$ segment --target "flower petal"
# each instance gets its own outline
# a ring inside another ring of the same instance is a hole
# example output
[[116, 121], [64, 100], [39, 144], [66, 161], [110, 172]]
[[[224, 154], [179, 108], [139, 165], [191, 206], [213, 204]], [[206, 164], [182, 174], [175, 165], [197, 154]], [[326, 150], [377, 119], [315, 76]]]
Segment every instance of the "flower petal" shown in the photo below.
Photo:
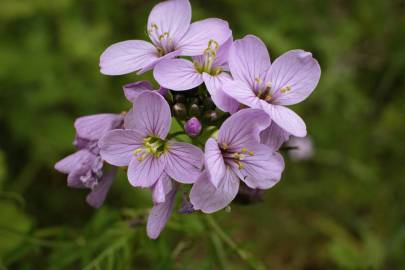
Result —
[[[149, 16], [147, 25], [148, 31], [153, 29], [157, 26], [157, 29], [153, 30], [162, 35], [167, 32], [169, 38], [173, 41], [174, 45], [178, 43], [179, 39], [181, 39], [187, 31], [190, 25], [191, 19], [191, 6], [188, 0], [171, 0], [167, 1], [164, 1], [156, 5], [152, 10]], [[152, 41], [155, 38], [151, 37]], [[151, 36], [151, 33], [148, 34]]]
[[301, 102], [309, 96], [316, 87], [320, 79], [321, 71], [319, 64], [316, 59], [313, 58], [311, 53], [301, 50], [292, 50], [282, 55], [274, 61], [269, 72], [267, 81], [270, 81], [273, 90], [273, 103], [281, 105], [292, 105]]
[[281, 178], [281, 174], [284, 169], [284, 161], [282, 156], [278, 153], [274, 152], [269, 148], [262, 144], [256, 144], [255, 146], [251, 146], [247, 149], [254, 154], [252, 156], [247, 154], [245, 159], [243, 159], [242, 163], [245, 167], [240, 172], [246, 177], [242, 180], [251, 188], [266, 189], [273, 187]]
[[166, 160], [166, 164], [165, 171], [171, 178], [181, 183], [188, 184], [194, 183], [197, 179], [201, 173], [204, 161], [204, 155], [202, 151], [197, 147], [193, 145], [187, 143], [177, 142], [170, 142], [168, 146], [168, 152], [164, 156]]
[[209, 173], [204, 172], [193, 186], [190, 192], [190, 200], [193, 205], [195, 210], [200, 210], [205, 213], [212, 213], [224, 208], [231, 203], [231, 202], [236, 196], [238, 192], [240, 182], [238, 178], [232, 170], [228, 167], [222, 180], [216, 189], [209, 179]]
[[54, 167], [58, 171], [62, 173], [68, 174], [76, 170], [79, 170], [83, 165], [88, 163], [89, 159], [89, 158], [94, 155], [89, 151], [84, 149], [85, 150], [80, 150], [68, 156], [56, 163]]
[[100, 152], [102, 159], [115, 166], [128, 166], [132, 157], [134, 156], [134, 150], [140, 148], [143, 144], [143, 139], [142, 135], [137, 132], [133, 130], [113, 130], [108, 132], [101, 138], [99, 142]]
[[212, 184], [216, 187], [217, 187], [224, 176], [226, 171], [226, 166], [220, 149], [217, 142], [213, 139], [211, 138], [209, 139], [208, 139], [205, 145], [205, 167], [207, 171], [207, 172], [210, 176], [209, 178]]
[[224, 82], [223, 87], [224, 92], [229, 96], [233, 98], [239, 102], [240, 103], [252, 108], [261, 108], [260, 101], [260, 100], [256, 95], [252, 88], [249, 85], [242, 81], [236, 80], [232, 80]]
[[172, 52], [171, 52], [164, 55], [158, 58], [151, 62], [147, 65], [137, 72], [137, 75], [141, 75], [148, 71], [152, 70], [153, 68], [161, 62], [175, 58], [180, 55], [181, 55], [181, 51], [177, 50]]
[[230, 50], [233, 44], [233, 38], [231, 35], [226, 42], [224, 44], [220, 45], [220, 47], [216, 55], [216, 57], [213, 63], [213, 67], [223, 66], [227, 66], [228, 64], [228, 62]]
[[86, 116], [76, 119], [74, 124], [78, 137], [83, 138], [89, 140], [99, 140], [106, 132], [110, 130], [119, 128], [123, 121], [123, 116], [119, 114], [98, 114], [94, 115]]
[[131, 160], [128, 167], [128, 176], [129, 182], [135, 187], [151, 188], [154, 185], [161, 175], [165, 167], [165, 163], [164, 158], [158, 158], [148, 153], [142, 161], [138, 160], [138, 158], [134, 157]]
[[104, 175], [96, 187], [87, 195], [86, 200], [89, 205], [95, 208], [100, 208], [104, 202], [112, 184], [117, 171], [115, 169], [111, 171]]
[[179, 42], [177, 48], [177, 49], [181, 50], [183, 56], [195, 56], [202, 55], [207, 47], [210, 40], [216, 41], [220, 46], [224, 43], [231, 37], [232, 33], [227, 22], [223, 20], [215, 18], [210, 18], [204, 20], [198, 21], [191, 24], [189, 29], [187, 32]]
[[263, 131], [262, 131], [260, 135], [261, 139], [261, 143], [262, 143], [270, 147], [272, 151], [278, 151], [282, 144], [288, 140], [290, 136], [290, 134], [281, 128], [273, 121], [272, 121], [269, 127]]
[[177, 192], [177, 188], [174, 186], [170, 192], [167, 195], [164, 203], [155, 204], [152, 209], [149, 215], [147, 223], [147, 234], [149, 238], [154, 239], [158, 237], [165, 226], [172, 213], [175, 199], [175, 196]]
[[241, 39], [235, 41], [230, 51], [229, 58], [229, 65], [231, 73], [234, 79], [242, 81], [246, 84], [250, 86], [250, 88], [254, 89], [256, 84], [256, 79], [261, 78], [262, 80], [265, 74], [271, 66], [270, 57], [267, 49], [265, 44], [257, 37], [253, 35], [248, 35]]
[[[134, 103], [135, 99], [142, 93], [146, 91], [155, 91], [153, 87], [149, 81], [139, 81], [133, 83], [127, 84], [123, 86], [124, 93], [127, 100], [133, 103]], [[161, 88], [156, 91], [163, 96], [165, 96], [167, 89], [161, 87]]]
[[136, 105], [128, 112], [126, 116], [124, 125], [126, 129], [131, 129], [135, 130], [144, 137], [151, 136], [157, 136], [161, 138], [161, 139], [165, 139], [169, 131], [171, 123], [171, 114], [169, 105], [163, 97], [157, 93], [151, 91], [147, 91], [139, 95], [139, 96], [136, 100]]
[[170, 59], [172, 60], [162, 61], [156, 66], [154, 70], [154, 76], [157, 82], [164, 87], [173, 90], [177, 91], [188, 90], [194, 88], [198, 86], [203, 83], [202, 76], [196, 70], [192, 62], [184, 59]]
[[165, 202], [166, 196], [172, 189], [172, 181], [167, 173], [163, 172], [157, 181], [152, 188], [152, 198], [154, 203], [156, 204]]
[[306, 126], [303, 120], [294, 112], [288, 108], [283, 106], [277, 105], [269, 104], [262, 100], [262, 106], [264, 110], [268, 113], [270, 117], [276, 124], [287, 132], [297, 137], [305, 137], [307, 133]]
[[223, 72], [216, 76], [212, 76], [206, 73], [203, 73], [203, 78], [208, 91], [210, 94], [213, 101], [218, 108], [225, 112], [235, 113], [239, 107], [239, 102], [238, 102], [223, 91], [223, 87], [224, 83], [232, 80], [229, 74]]
[[157, 52], [156, 48], [150, 43], [145, 41], [139, 40], [129, 40], [114, 44], [107, 48], [103, 53], [100, 58], [100, 68], [102, 73], [106, 75], [121, 75], [126, 74], [137, 71], [145, 67], [154, 61], [158, 59]]
[[263, 110], [255, 109], [244, 109], [234, 114], [225, 121], [222, 125], [219, 131], [218, 138], [219, 143], [227, 146], [230, 150], [234, 149], [240, 151], [240, 148], [244, 148], [248, 143], [260, 141], [260, 132], [267, 128], [270, 124], [270, 119]]

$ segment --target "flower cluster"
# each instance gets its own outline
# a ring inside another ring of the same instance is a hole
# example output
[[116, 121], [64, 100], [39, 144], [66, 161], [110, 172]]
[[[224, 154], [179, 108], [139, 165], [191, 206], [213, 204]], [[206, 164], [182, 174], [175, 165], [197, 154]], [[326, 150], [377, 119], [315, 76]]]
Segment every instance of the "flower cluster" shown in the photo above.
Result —
[[[135, 72], [139, 74], [152, 70], [154, 77], [160, 88], [155, 90], [149, 81], [134, 82], [123, 87], [125, 96], [133, 105], [125, 114], [103, 114], [79, 118], [75, 124], [77, 135], [75, 142], [78, 151], [57, 163], [55, 169], [68, 174], [68, 186], [92, 189], [87, 199], [90, 205], [98, 208], [107, 196], [117, 166], [126, 168], [129, 182], [132, 186], [150, 189], [153, 203], [147, 222], [147, 233], [150, 238], [157, 238], [173, 212], [177, 192], [189, 192], [179, 209], [178, 213], [191, 213], [199, 210], [205, 213], [212, 213], [227, 207], [241, 191], [251, 190], [255, 192], [273, 187], [281, 178], [284, 167], [284, 159], [278, 152], [283, 143], [291, 137], [305, 137], [307, 133], [304, 121], [287, 106], [296, 104], [307, 98], [316, 87], [320, 78], [320, 66], [311, 53], [301, 50], [292, 50], [282, 55], [272, 63], [265, 44], [256, 36], [250, 35], [234, 41], [228, 23], [223, 20], [212, 18], [191, 23], [191, 8], [189, 0], [167, 0], [155, 6], [148, 17], [147, 30], [151, 42], [136, 40], [119, 42], [107, 48], [100, 58], [101, 73], [108, 75], [121, 75]], [[104, 162], [113, 165], [112, 169], [102, 166]]]

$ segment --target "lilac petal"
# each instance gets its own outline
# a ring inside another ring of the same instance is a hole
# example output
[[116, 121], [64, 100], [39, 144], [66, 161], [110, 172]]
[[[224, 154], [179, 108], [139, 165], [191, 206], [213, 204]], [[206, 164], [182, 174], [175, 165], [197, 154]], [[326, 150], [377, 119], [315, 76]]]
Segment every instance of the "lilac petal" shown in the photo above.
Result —
[[267, 81], [270, 81], [271, 85], [274, 90], [272, 94], [274, 99], [273, 103], [280, 105], [292, 105], [300, 102], [307, 98], [310, 95], [317, 85], [320, 79], [321, 71], [319, 64], [316, 59], [313, 58], [311, 53], [301, 50], [292, 50], [282, 55], [274, 61], [269, 71]]
[[157, 136], [161, 138], [161, 139], [165, 139], [169, 131], [171, 123], [171, 115], [170, 108], [168, 104], [164, 98], [159, 94], [151, 91], [147, 91], [139, 95], [139, 96], [136, 100], [136, 105], [128, 112], [126, 116], [124, 125], [126, 129], [131, 129], [135, 130], [144, 137], [151, 136]]
[[234, 99], [240, 103], [252, 108], [261, 108], [260, 101], [260, 100], [256, 95], [256, 94], [253, 90], [249, 85], [242, 81], [235, 80], [228, 81], [224, 82], [223, 89], [226, 94]]
[[243, 159], [242, 163], [244, 167], [241, 172], [246, 178], [242, 179], [250, 188], [267, 189], [273, 187], [281, 178], [281, 174], [284, 169], [284, 161], [282, 156], [278, 153], [274, 152], [269, 148], [264, 145], [260, 144], [255, 144], [247, 147], [248, 151], [252, 152], [253, 156], [247, 154], [245, 159]]
[[177, 142], [170, 142], [168, 146], [168, 152], [164, 156], [166, 160], [166, 164], [165, 171], [171, 178], [181, 183], [188, 184], [194, 183], [200, 175], [203, 166], [204, 160], [204, 155], [202, 151], [197, 147], [193, 145], [187, 143]]
[[239, 102], [238, 102], [223, 91], [223, 87], [224, 83], [232, 80], [229, 74], [223, 72], [216, 76], [212, 76], [206, 73], [203, 73], [203, 78], [208, 91], [210, 94], [213, 101], [218, 108], [225, 112], [234, 113], [238, 110], [239, 106]]
[[126, 74], [137, 71], [145, 67], [154, 61], [158, 59], [157, 52], [156, 48], [150, 43], [145, 41], [139, 40], [129, 40], [127, 41], [120, 42], [112, 45], [104, 51], [100, 58], [100, 65], [101, 73], [108, 75], [121, 75]]
[[166, 198], [164, 203], [156, 204], [153, 207], [149, 215], [147, 223], [147, 234], [149, 238], [154, 239], [158, 237], [165, 226], [172, 213], [175, 199], [175, 196], [177, 192], [177, 188], [173, 187], [169, 194], [167, 194]]
[[195, 56], [202, 55], [207, 47], [210, 40], [215, 40], [220, 46], [224, 43], [231, 37], [232, 33], [227, 22], [223, 20], [215, 18], [210, 18], [204, 20], [198, 21], [191, 24], [188, 31], [178, 43], [178, 49], [182, 51], [182, 55], [187, 56]]
[[130, 183], [135, 187], [149, 188], [154, 185], [161, 175], [165, 167], [165, 162], [164, 158], [159, 158], [149, 154], [141, 161], [136, 157], [133, 157], [130, 162], [128, 168], [128, 178]]
[[257, 37], [252, 35], [248, 35], [241, 39], [235, 41], [230, 51], [229, 58], [229, 65], [231, 73], [234, 79], [242, 81], [253, 89], [257, 83], [256, 80], [260, 78], [263, 79], [265, 74], [271, 66], [270, 57], [267, 49], [265, 44]]
[[246, 144], [253, 142], [260, 142], [260, 133], [270, 125], [270, 119], [266, 113], [262, 110], [256, 109], [244, 109], [234, 114], [225, 121], [222, 125], [219, 131], [218, 137], [218, 141], [220, 145], [226, 145], [230, 149], [235, 149], [240, 150], [240, 148], [244, 148]]
[[172, 189], [172, 181], [167, 173], [163, 172], [157, 181], [152, 188], [152, 198], [154, 203], [156, 204], [165, 202], [166, 196]]
[[123, 121], [123, 116], [119, 114], [96, 114], [98, 115], [93, 115], [81, 117], [77, 119], [74, 124], [78, 136], [85, 139], [92, 140], [98, 140], [108, 131], [114, 129], [119, 128]]
[[261, 143], [262, 143], [270, 147], [272, 151], [278, 151], [282, 144], [288, 140], [290, 136], [290, 134], [281, 128], [273, 121], [272, 122], [268, 128], [263, 131], [260, 135], [261, 139]]
[[82, 164], [87, 164], [89, 160], [93, 155], [92, 153], [87, 150], [83, 149], [85, 150], [80, 150], [66, 157], [58, 162], [54, 166], [56, 170], [62, 173], [68, 174], [76, 170], [78, 170], [84, 165]]
[[[181, 39], [187, 31], [190, 25], [191, 19], [191, 6], [188, 0], [168, 0], [170, 1], [165, 1], [158, 4], [153, 8], [149, 16], [147, 25], [148, 31], [152, 41], [156, 40], [156, 37], [165, 33], [167, 34], [174, 44], [178, 44], [179, 39]], [[153, 28], [157, 27], [157, 29]]]
[[154, 60], [137, 72], [137, 75], [141, 75], [148, 71], [152, 70], [157, 65], [161, 62], [175, 58], [181, 55], [181, 51], [177, 50], [172, 52], [171, 52], [164, 55]]
[[236, 196], [238, 192], [240, 182], [238, 178], [232, 170], [228, 168], [225, 173], [224, 177], [216, 188], [209, 179], [209, 173], [204, 172], [193, 186], [190, 192], [190, 200], [193, 205], [195, 210], [201, 210], [202, 212], [210, 214], [226, 207]]
[[86, 200], [89, 205], [95, 208], [100, 208], [104, 202], [112, 184], [115, 176], [116, 174], [116, 170], [114, 169], [103, 176], [98, 185], [87, 195]]
[[127, 100], [133, 103], [138, 96], [142, 93], [146, 91], [150, 91], [154, 90], [153, 87], [149, 81], [139, 81], [133, 83], [127, 84], [123, 86], [124, 93]]
[[217, 142], [213, 139], [211, 138], [209, 139], [208, 139], [205, 145], [205, 167], [210, 176], [209, 178], [214, 187], [218, 187], [219, 184], [223, 178], [226, 172], [226, 166], [220, 149]]
[[113, 130], [108, 132], [101, 138], [99, 142], [100, 152], [101, 157], [106, 161], [111, 164], [115, 166], [128, 166], [132, 157], [134, 156], [134, 151], [139, 148], [143, 145], [143, 136], [137, 132], [133, 130]]
[[198, 73], [194, 66], [193, 62], [183, 59], [171, 59], [160, 63], [155, 67], [154, 72], [154, 76], [157, 82], [164, 87], [173, 90], [177, 91], [188, 90], [194, 88], [198, 86], [203, 82], [201, 74]]
[[233, 37], [231, 36], [225, 43], [221, 45], [218, 51], [215, 59], [213, 63], [213, 67], [223, 66], [228, 65], [228, 61], [230, 50], [233, 44]]
[[[71, 172], [73, 173], [69, 173], [67, 180], [67, 186], [71, 188], [87, 188], [81, 180], [81, 177], [87, 173], [87, 172], [83, 167], [82, 169], [74, 171]], [[87, 168], [87, 170], [90, 170], [90, 168]]]
[[287, 132], [297, 137], [305, 137], [307, 133], [306, 126], [303, 120], [294, 112], [288, 108], [283, 106], [270, 104], [263, 101], [262, 102], [263, 109], [267, 112], [270, 117], [276, 124]]

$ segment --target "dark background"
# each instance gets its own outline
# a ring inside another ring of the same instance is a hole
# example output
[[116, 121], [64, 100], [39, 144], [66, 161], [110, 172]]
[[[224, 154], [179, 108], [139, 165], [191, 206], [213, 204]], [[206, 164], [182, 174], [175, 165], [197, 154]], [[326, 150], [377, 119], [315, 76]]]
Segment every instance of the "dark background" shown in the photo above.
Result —
[[[54, 163], [74, 150], [72, 142], [74, 136], [73, 121], [77, 116], [106, 112], [121, 112], [131, 106], [124, 98], [121, 85], [141, 78], [134, 76], [109, 77], [99, 74], [98, 59], [105, 48], [115, 42], [130, 39], [146, 39], [146, 21], [150, 10], [158, 1], [122, 0], [1, 0], [0, 8], [0, 269], [296, 269], [403, 269], [405, 262], [405, 104], [405, 1], [358, 0], [354, 1], [295, 0], [285, 1], [254, 0], [192, 0], [194, 20], [210, 17], [219, 17], [229, 21], [236, 39], [250, 33], [260, 36], [267, 44], [273, 59], [288, 50], [298, 48], [311, 51], [321, 64], [322, 74], [320, 83], [309, 99], [294, 108], [305, 120], [315, 148], [315, 155], [310, 161], [292, 162], [286, 154], [286, 170], [280, 183], [267, 192], [262, 203], [247, 206], [233, 205], [230, 212], [222, 211], [208, 218], [198, 214], [187, 216], [174, 215], [158, 241], [147, 240], [143, 217], [151, 204], [149, 192], [132, 189], [122, 173], [114, 184], [105, 206], [98, 210], [91, 209], [84, 201], [86, 191], [66, 188], [66, 177], [53, 170]], [[127, 222], [134, 218], [131, 229]]]

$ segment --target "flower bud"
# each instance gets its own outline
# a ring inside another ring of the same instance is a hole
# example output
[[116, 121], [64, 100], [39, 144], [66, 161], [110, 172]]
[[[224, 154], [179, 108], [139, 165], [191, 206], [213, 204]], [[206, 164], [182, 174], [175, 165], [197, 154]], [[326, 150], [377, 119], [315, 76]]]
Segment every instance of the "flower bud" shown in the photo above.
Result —
[[175, 116], [181, 118], [185, 118], [187, 114], [187, 110], [184, 104], [182, 103], [175, 103], [177, 104], [173, 105], [172, 110], [173, 108], [173, 112]]
[[187, 121], [184, 126], [184, 128], [187, 134], [191, 137], [195, 137], [199, 135], [201, 131], [202, 127], [202, 126], [200, 122], [196, 117], [193, 117]]
[[199, 116], [200, 114], [200, 109], [198, 105], [196, 104], [192, 104], [190, 107], [189, 112], [191, 116]]

